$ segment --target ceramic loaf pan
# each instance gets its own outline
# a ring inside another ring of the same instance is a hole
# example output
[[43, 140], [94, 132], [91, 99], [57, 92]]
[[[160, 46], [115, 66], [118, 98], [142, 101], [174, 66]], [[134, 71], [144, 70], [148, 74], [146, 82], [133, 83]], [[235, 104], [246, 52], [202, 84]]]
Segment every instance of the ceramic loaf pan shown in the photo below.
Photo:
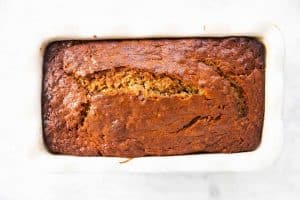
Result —
[[213, 154], [199, 154], [175, 156], [153, 157], [145, 157], [135, 158], [127, 162], [121, 163], [127, 159], [112, 157], [80, 157], [64, 155], [55, 155], [48, 152], [43, 142], [41, 110], [42, 101], [40, 96], [36, 96], [35, 105], [39, 106], [39, 110], [31, 114], [36, 120], [39, 133], [31, 144], [31, 151], [29, 156], [25, 159], [30, 160], [35, 169], [48, 172], [89, 172], [114, 171], [150, 172], [203, 171], [247, 171], [262, 168], [271, 164], [276, 158], [280, 151], [282, 143], [282, 110], [283, 88], [283, 65], [284, 47], [282, 37], [278, 28], [274, 25], [265, 24], [243, 25], [210, 25], [208, 24], [181, 28], [181, 27], [161, 29], [146, 29], [140, 30], [134, 29], [130, 29], [114, 31], [107, 28], [99, 33], [88, 29], [80, 30], [75, 33], [71, 33], [67, 31], [63, 34], [45, 36], [40, 42], [41, 48], [35, 50], [39, 51], [35, 64], [39, 70], [38, 74], [40, 83], [40, 87], [37, 93], [41, 93], [42, 81], [42, 67], [44, 52], [48, 44], [54, 41], [65, 40], [95, 40], [110, 39], [141, 38], [212, 37], [237, 36], [249, 36], [258, 38], [266, 47], [266, 68], [265, 91], [265, 109], [263, 130], [261, 144], [255, 151], [249, 152], [226, 154], [219, 153]]

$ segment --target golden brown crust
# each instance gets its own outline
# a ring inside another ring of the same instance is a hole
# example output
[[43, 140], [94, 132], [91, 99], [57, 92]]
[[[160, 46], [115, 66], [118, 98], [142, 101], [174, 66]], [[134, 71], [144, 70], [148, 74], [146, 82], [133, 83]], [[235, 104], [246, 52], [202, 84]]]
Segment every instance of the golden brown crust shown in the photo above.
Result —
[[263, 121], [264, 105], [264, 72], [265, 68], [264, 57], [264, 46], [255, 39], [243, 37], [223, 38], [163, 39], [104, 41], [75, 41], [55, 42], [49, 45], [45, 53], [43, 91], [43, 110], [44, 136], [46, 144], [50, 151], [54, 153], [77, 155], [95, 155], [133, 157], [151, 155], [173, 155], [204, 152], [237, 152], [253, 150], [259, 145]]

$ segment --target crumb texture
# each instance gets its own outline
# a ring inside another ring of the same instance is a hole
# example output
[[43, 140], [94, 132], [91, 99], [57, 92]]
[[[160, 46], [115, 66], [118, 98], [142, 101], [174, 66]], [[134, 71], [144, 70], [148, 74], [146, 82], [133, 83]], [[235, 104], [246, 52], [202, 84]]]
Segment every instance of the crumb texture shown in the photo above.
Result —
[[64, 41], [51, 43], [46, 50], [44, 60], [43, 99], [43, 122], [45, 143], [50, 151], [54, 153], [83, 156], [115, 156], [128, 157], [174, 155], [209, 152], [220, 152], [229, 153], [255, 150], [260, 142], [263, 121], [264, 103], [265, 50], [263, 45], [254, 38], [240, 37], [222, 38], [159, 39], [131, 40], [91, 41]]
[[102, 72], [94, 74], [91, 78], [78, 78], [79, 83], [91, 93], [91, 94], [100, 93], [106, 94], [121, 93], [137, 95], [141, 95], [145, 97], [175, 96], [179, 96], [186, 97], [197, 94], [204, 94], [204, 91], [197, 87], [184, 84], [181, 80], [172, 78], [168, 76], [164, 75], [157, 75], [147, 72], [135, 71], [137, 70], [123, 69], [122, 68], [117, 70], [106, 70]]

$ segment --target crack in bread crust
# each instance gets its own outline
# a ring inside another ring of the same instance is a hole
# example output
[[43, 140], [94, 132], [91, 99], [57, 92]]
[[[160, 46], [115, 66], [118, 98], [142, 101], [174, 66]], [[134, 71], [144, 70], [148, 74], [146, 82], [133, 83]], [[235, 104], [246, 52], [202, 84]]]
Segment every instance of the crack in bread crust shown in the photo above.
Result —
[[149, 97], [166, 97], [173, 96], [188, 97], [192, 95], [205, 95], [205, 91], [201, 88], [184, 83], [182, 80], [174, 78], [164, 74], [155, 74], [145, 71], [137, 70], [121, 67], [109, 70], [105, 70], [92, 74], [88, 77], [77, 77], [74, 75], [72, 75], [82, 87], [86, 88], [91, 95], [99, 93], [108, 94], [122, 93], [126, 93], [136, 95], [141, 95], [146, 98]]
[[230, 82], [230, 85], [233, 90], [234, 90], [239, 117], [243, 117], [247, 116], [248, 110], [248, 108], [245, 97], [244, 96], [244, 91], [242, 87], [238, 85], [235, 81], [230, 78], [231, 76], [235, 76], [233, 75], [229, 75], [222, 71], [220, 67], [220, 62], [215, 61], [211, 59], [200, 59], [202, 60], [198, 60], [208, 66], [212, 67], [213, 70], [222, 77], [226, 80]]
[[215, 116], [217, 117], [207, 116], [203, 116], [199, 115], [197, 116], [196, 116], [190, 120], [190, 121], [185, 124], [179, 129], [176, 132], [178, 133], [182, 131], [186, 130], [190, 128], [199, 121], [203, 120], [208, 121], [216, 121], [221, 119], [221, 115]]

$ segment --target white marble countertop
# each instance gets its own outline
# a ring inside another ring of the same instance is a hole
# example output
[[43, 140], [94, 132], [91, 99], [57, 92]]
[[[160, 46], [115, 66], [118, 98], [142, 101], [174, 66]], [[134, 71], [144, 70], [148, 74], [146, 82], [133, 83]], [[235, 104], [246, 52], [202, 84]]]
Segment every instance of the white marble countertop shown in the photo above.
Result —
[[[300, 122], [300, 66], [300, 0], [290, 0], [282, 1], [274, 0], [262, 1], [258, 0], [238, 1], [222, 0], [198, 1], [123, 1], [114, 1], [104, 4], [100, 1], [92, 3], [85, 1], [79, 3], [54, 0], [44, 2], [31, 0], [30, 1], [0, 0], [0, 12], [4, 13], [7, 18], [0, 18], [0, 36], [2, 31], [6, 31], [9, 23], [16, 23], [15, 16], [26, 17], [29, 23], [33, 23], [37, 20], [48, 19], [48, 22], [57, 23], [50, 20], [52, 15], [59, 15], [64, 16], [64, 20], [72, 21], [72, 14], [80, 15], [82, 10], [93, 8], [92, 10], [102, 12], [101, 16], [106, 16], [108, 21], [111, 17], [117, 17], [121, 20], [123, 15], [131, 15], [133, 20], [137, 18], [151, 21], [151, 16], [159, 14], [163, 16], [162, 20], [167, 20], [176, 23], [176, 20], [192, 20], [222, 22], [238, 20], [246, 23], [252, 20], [268, 21], [278, 25], [282, 31], [285, 39], [286, 49], [284, 114], [284, 144], [282, 153], [278, 161], [272, 166], [261, 171], [238, 173], [185, 173], [151, 174], [102, 173], [96, 174], [19, 174], [12, 171], [1, 173], [0, 182], [0, 200], [19, 199], [88, 199], [214, 199], [228, 199], [232, 200], [239, 199], [247, 200], [258, 199], [266, 200], [285, 199], [300, 199], [300, 159], [298, 155], [300, 151], [300, 132], [298, 126]], [[97, 17], [97, 12], [91, 12], [89, 16], [83, 16], [84, 21], [91, 17]], [[0, 54], [5, 55], [4, 48], [0, 48]], [[0, 37], [0, 44], [5, 38]]]

